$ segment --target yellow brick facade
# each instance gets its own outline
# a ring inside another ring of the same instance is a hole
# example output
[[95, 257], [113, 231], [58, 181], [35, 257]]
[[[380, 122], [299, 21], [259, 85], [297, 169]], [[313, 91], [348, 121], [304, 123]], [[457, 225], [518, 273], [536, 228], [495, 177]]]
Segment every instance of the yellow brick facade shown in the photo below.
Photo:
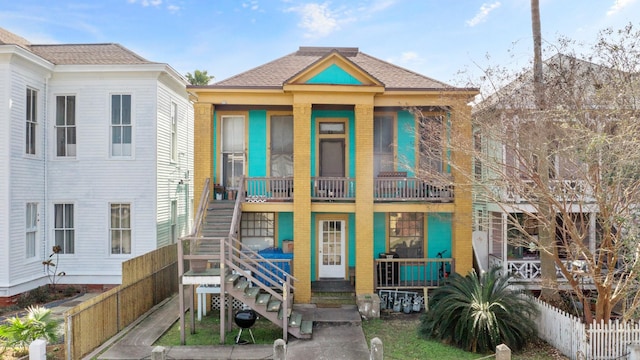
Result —
[[[248, 109], [266, 109], [265, 113], [293, 114], [293, 187], [295, 194], [291, 202], [247, 203], [243, 205], [243, 211], [292, 213], [294, 246], [293, 276], [299, 280], [295, 284], [295, 303], [309, 303], [312, 297], [311, 284], [318, 275], [318, 269], [312, 265], [317, 257], [318, 240], [312, 231], [315, 227], [314, 220], [330, 218], [333, 213], [339, 219], [354, 217], [354, 222], [347, 225], [353, 229], [354, 238], [347, 238], [347, 248], [350, 244], [355, 268], [355, 289], [357, 294], [374, 293], [375, 238], [374, 227], [375, 213], [403, 212], [452, 213], [452, 255], [455, 260], [455, 270], [463, 275], [472, 269], [472, 196], [470, 183], [472, 166], [472, 158], [462, 151], [451, 153], [452, 170], [455, 192], [454, 203], [405, 202], [387, 203], [374, 201], [374, 114], [378, 112], [400, 112], [411, 106], [446, 108], [450, 111], [451, 132], [454, 142], [472, 141], [470, 109], [465, 103], [476, 91], [449, 92], [445, 98], [441, 92], [431, 90], [386, 92], [384, 86], [361, 71], [358, 67], [348, 68], [348, 61], [339, 62], [347, 70], [357, 74], [356, 78], [372, 83], [367, 86], [284, 84], [282, 90], [260, 89], [245, 89], [229, 91], [213, 88], [197, 88], [199, 102], [195, 104], [195, 144], [194, 199], [199, 199], [205, 179], [210, 178], [213, 185], [220, 173], [220, 169], [213, 168], [220, 153], [220, 129], [216, 115], [228, 111], [243, 111], [248, 117]], [[347, 129], [356, 135], [351, 141], [346, 135], [347, 147], [354, 150], [355, 156], [345, 161], [354, 162], [355, 202], [312, 202], [312, 174], [316, 172], [312, 167], [312, 155], [317, 144], [312, 143], [313, 117], [316, 105], [320, 108], [333, 107], [353, 111], [354, 129]], [[313, 78], [313, 74], [302, 73], [292, 80]], [[247, 140], [252, 141], [249, 129], [245, 128]], [[388, 233], [385, 246], [388, 250]]]

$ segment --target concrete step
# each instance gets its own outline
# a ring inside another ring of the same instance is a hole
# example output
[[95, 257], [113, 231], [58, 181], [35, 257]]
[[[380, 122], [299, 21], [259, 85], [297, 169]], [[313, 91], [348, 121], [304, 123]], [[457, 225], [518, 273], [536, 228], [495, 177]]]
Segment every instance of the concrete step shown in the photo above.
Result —
[[291, 316], [289, 318], [289, 323], [288, 323], [290, 327], [300, 327], [302, 320], [302, 314], [296, 312], [292, 312]]
[[311, 335], [313, 331], [313, 321], [306, 320], [302, 320], [301, 322], [300, 329], [300, 333], [303, 334], [307, 335]]

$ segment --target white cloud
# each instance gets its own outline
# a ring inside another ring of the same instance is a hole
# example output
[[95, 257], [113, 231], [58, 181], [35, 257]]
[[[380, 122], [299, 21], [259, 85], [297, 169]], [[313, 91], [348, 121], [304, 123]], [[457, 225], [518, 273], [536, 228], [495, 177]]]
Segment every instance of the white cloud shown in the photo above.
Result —
[[133, 4], [138, 3], [139, 3], [144, 7], [153, 6], [157, 6], [161, 5], [163, 1], [161, 0], [128, 0], [128, 2]]
[[607, 12], [607, 16], [611, 16], [619, 12], [624, 8], [634, 3], [637, 0], [615, 0], [614, 4], [611, 6]]
[[419, 58], [419, 56], [416, 52], [412, 51], [407, 51], [409, 52], [403, 52], [401, 55], [401, 61], [404, 62], [409, 62], [415, 60]]
[[305, 37], [324, 37], [339, 29], [339, 22], [336, 14], [329, 9], [329, 3], [326, 2], [322, 4], [316, 3], [311, 3], [287, 9], [286, 12], [297, 12], [301, 17], [299, 26], [306, 30]]
[[175, 13], [179, 11], [180, 9], [180, 7], [176, 5], [168, 5], [167, 8], [171, 13]]
[[490, 4], [485, 2], [480, 8], [478, 13], [472, 19], [467, 21], [466, 24], [471, 27], [475, 26], [485, 21], [488, 16], [490, 12], [501, 6], [501, 3], [498, 1]]
[[249, 1], [247, 2], [243, 2], [242, 5], [243, 8], [248, 8], [251, 10], [255, 11], [259, 9], [258, 1]]

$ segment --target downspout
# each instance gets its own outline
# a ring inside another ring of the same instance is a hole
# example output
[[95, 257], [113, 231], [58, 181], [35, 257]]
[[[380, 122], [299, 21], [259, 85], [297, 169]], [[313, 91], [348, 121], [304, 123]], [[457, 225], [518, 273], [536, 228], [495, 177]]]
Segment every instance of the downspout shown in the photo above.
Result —
[[[50, 73], [44, 77], [43, 104], [43, 133], [44, 137], [42, 149], [43, 173], [44, 200], [42, 208], [42, 216], [38, 215], [42, 220], [42, 227], [43, 231], [42, 240], [42, 250], [41, 257], [42, 261], [45, 261], [47, 254], [47, 239], [49, 233], [47, 229], [48, 201], [49, 201], [48, 194], [48, 140], [49, 135], [48, 126], [48, 91], [49, 81], [51, 77]], [[43, 272], [46, 276], [46, 269], [43, 265]]]

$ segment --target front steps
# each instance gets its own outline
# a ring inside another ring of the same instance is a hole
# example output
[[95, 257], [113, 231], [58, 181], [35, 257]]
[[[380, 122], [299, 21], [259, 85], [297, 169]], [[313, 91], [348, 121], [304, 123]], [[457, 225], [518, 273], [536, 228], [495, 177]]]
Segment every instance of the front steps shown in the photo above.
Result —
[[356, 296], [354, 287], [350, 283], [349, 281], [343, 280], [321, 280], [319, 281], [312, 282], [311, 295], [311, 303], [319, 307], [340, 307], [343, 305], [356, 305]]
[[233, 274], [225, 276], [226, 293], [241, 301], [262, 316], [282, 328], [283, 318], [288, 319], [288, 333], [299, 339], [311, 339], [313, 330], [313, 321], [303, 320], [302, 314], [291, 310], [293, 303], [292, 299], [289, 299], [289, 310], [287, 314], [284, 313], [281, 301], [277, 299], [272, 299], [271, 294], [264, 292], [258, 287], [249, 287], [250, 284], [245, 277], [237, 274]]

